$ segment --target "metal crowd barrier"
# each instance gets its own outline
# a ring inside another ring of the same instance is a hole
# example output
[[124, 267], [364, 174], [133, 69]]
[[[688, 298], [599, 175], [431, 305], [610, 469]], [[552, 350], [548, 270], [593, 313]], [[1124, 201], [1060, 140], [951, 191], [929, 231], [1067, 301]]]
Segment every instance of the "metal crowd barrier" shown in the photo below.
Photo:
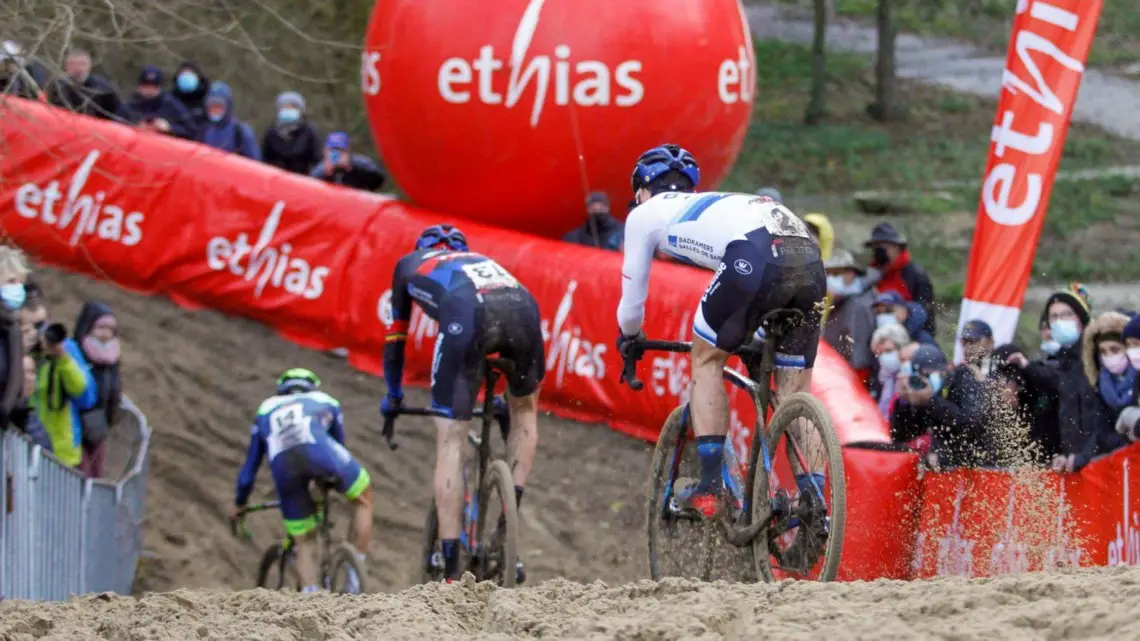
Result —
[[151, 430], [144, 415], [128, 398], [123, 398], [122, 415], [111, 434], [121, 443], [124, 431], [130, 431], [131, 451], [126, 471], [118, 480], [87, 480], [76, 470], [62, 465], [58, 459], [14, 430], [5, 430], [0, 447], [0, 476], [5, 486], [0, 495], [0, 599], [59, 600], [91, 592], [115, 592], [130, 595], [142, 546], [142, 527], [147, 487]]

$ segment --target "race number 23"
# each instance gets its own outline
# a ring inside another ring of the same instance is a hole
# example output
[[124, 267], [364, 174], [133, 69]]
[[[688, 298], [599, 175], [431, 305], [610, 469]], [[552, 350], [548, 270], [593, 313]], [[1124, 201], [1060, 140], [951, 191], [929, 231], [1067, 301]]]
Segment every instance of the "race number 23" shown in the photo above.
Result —
[[486, 290], [519, 286], [518, 281], [504, 268], [492, 260], [481, 261], [481, 262], [463, 265], [462, 269], [478, 290]]

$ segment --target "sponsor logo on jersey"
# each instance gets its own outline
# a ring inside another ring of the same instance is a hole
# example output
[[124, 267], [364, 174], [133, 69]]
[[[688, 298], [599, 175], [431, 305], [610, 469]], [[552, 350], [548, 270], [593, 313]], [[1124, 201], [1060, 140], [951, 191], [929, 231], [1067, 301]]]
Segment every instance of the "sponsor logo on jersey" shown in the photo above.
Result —
[[753, 271], [753, 267], [751, 263], [744, 259], [736, 259], [733, 264], [734, 270], [743, 275], [750, 275]]
[[128, 247], [137, 245], [143, 238], [142, 226], [145, 221], [145, 215], [138, 211], [127, 212], [118, 204], [108, 201], [106, 192], [101, 190], [86, 194], [86, 184], [94, 167], [102, 152], [98, 150], [91, 150], [84, 158], [67, 183], [63, 184], [58, 180], [53, 180], [42, 186], [29, 182], [20, 185], [16, 190], [14, 199], [16, 212], [22, 217], [29, 219], [38, 219], [43, 223], [61, 230], [72, 229], [67, 242], [74, 247], [82, 237], [94, 235], [98, 238], [116, 242]]
[[674, 235], [668, 235], [667, 240], [669, 245], [677, 250], [697, 254], [710, 259], [719, 260], [720, 257], [715, 253], [712, 245], [690, 238]]

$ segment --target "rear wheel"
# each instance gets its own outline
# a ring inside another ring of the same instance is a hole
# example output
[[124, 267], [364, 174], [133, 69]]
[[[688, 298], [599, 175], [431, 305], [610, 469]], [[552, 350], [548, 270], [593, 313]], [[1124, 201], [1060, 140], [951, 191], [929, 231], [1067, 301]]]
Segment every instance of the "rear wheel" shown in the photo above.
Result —
[[369, 591], [367, 572], [363, 562], [359, 557], [358, 552], [355, 547], [346, 542], [342, 542], [333, 548], [329, 562], [329, 588], [332, 593], [361, 594]]
[[659, 435], [652, 462], [646, 503], [649, 565], [651, 578], [655, 581], [667, 576], [683, 576], [709, 580], [712, 570], [714, 539], [718, 525], [694, 519], [678, 512], [673, 488], [679, 478], [698, 479], [700, 467], [695, 440], [687, 418], [686, 406], [679, 406], [669, 415]]
[[514, 587], [516, 583], [516, 570], [519, 530], [517, 507], [512, 473], [504, 460], [495, 460], [489, 465], [479, 497], [479, 514], [484, 515], [484, 526], [475, 561], [476, 576], [478, 580], [492, 580], [502, 587]]
[[[768, 526], [760, 531], [752, 544], [757, 576], [764, 581], [786, 578], [826, 581], [835, 580], [842, 552], [846, 512], [845, 476], [841, 448], [829, 414], [816, 398], [806, 393], [794, 393], [783, 399], [770, 421], [768, 436], [769, 451], [774, 463], [775, 483], [762, 465], [758, 465], [754, 482], [752, 518], [768, 520]], [[821, 502], [815, 491], [797, 499], [797, 488], [789, 463], [792, 459], [807, 467], [822, 463], [825, 467]], [[815, 427], [814, 434], [809, 430], [793, 430], [797, 419], [803, 419]]]

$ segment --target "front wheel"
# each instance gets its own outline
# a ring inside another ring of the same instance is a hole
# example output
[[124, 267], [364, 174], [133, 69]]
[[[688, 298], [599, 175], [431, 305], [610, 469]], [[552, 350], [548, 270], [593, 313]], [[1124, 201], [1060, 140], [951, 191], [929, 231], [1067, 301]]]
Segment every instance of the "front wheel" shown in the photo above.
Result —
[[259, 564], [257, 579], [257, 587], [275, 590], [286, 588], [297, 591], [301, 589], [300, 581], [295, 569], [293, 561], [294, 556], [291, 548], [287, 550], [281, 543], [276, 543], [266, 548]]
[[[757, 576], [770, 583], [774, 578], [797, 578], [824, 582], [835, 580], [842, 552], [846, 512], [845, 474], [841, 447], [829, 415], [821, 403], [808, 393], [794, 393], [782, 400], [770, 422], [768, 436], [768, 450], [772, 458], [772, 470], [758, 464], [755, 474], [752, 502], [752, 519], [767, 521], [767, 526], [758, 533], [752, 544]], [[821, 463], [826, 465], [823, 486], [799, 496], [792, 469], [792, 460], [802, 469], [813, 468]], [[804, 423], [812, 425], [815, 430], [805, 429]], [[779, 456], [782, 441], [785, 456]]]
[[[479, 498], [479, 515], [483, 520], [483, 531], [480, 537], [475, 572], [477, 580], [492, 580], [502, 587], [509, 588], [516, 585], [516, 569], [519, 532], [518, 513], [512, 472], [504, 460], [494, 460], [489, 466]], [[501, 512], [497, 515], [491, 506], [500, 506]], [[497, 500], [493, 499], [493, 495], [497, 495]]]

